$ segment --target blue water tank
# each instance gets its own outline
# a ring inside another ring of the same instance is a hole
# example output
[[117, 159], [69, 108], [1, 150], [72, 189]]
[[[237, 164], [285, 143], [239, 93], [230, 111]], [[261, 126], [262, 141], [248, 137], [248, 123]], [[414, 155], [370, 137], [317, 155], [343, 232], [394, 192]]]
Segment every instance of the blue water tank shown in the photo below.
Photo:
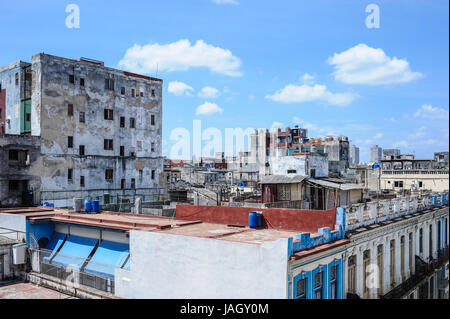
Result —
[[91, 200], [85, 200], [84, 204], [84, 208], [85, 212], [91, 212], [92, 207], [91, 206], [92, 203]]
[[98, 200], [93, 200], [92, 203], [92, 212], [98, 213], [99, 211], [100, 213], [100, 201]]
[[258, 227], [257, 225], [258, 221], [257, 213], [255, 212], [250, 212], [249, 215], [249, 227], [254, 229]]
[[257, 212], [257, 227], [262, 227], [263, 225], [263, 219], [262, 212]]

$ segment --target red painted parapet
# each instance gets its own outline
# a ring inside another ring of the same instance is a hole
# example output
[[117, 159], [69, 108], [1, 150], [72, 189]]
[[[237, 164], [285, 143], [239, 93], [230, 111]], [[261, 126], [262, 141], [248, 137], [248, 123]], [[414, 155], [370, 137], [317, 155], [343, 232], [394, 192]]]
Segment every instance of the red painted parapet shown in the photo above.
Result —
[[272, 208], [268, 209], [239, 207], [211, 206], [177, 205], [176, 210], [176, 218], [186, 220], [202, 220], [203, 222], [230, 225], [248, 226], [249, 220], [249, 213], [253, 211], [262, 211], [263, 215], [263, 225], [265, 228], [281, 230], [307, 232], [317, 232], [317, 229], [327, 227], [334, 230], [336, 222], [336, 209], [326, 210], [308, 210], [282, 209]]

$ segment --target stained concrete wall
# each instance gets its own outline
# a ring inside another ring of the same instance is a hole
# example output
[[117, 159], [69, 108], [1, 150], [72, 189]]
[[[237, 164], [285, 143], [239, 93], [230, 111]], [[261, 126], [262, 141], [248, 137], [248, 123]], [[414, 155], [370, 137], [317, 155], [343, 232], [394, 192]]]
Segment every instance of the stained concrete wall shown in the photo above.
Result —
[[0, 213], [0, 235], [9, 238], [16, 240], [23, 241], [26, 237], [26, 217], [22, 215], [8, 214], [4, 213]]
[[131, 262], [129, 271], [117, 269], [115, 276], [115, 295], [122, 298], [159, 298], [163, 299], [176, 298], [209, 298], [213, 299], [222, 298], [226, 299], [243, 298], [267, 298], [282, 299], [287, 298], [287, 281], [288, 239], [281, 239], [259, 245], [211, 239], [137, 231], [132, 230], [130, 234], [130, 246]]
[[326, 156], [319, 154], [313, 154], [309, 155], [288, 156], [278, 157], [270, 157], [270, 164], [273, 175], [287, 175], [289, 170], [295, 170], [297, 174], [311, 176], [311, 169], [315, 169], [315, 177], [328, 177], [328, 160]]
[[[40, 138], [27, 135], [1, 135], [0, 140], [0, 206], [13, 206], [22, 205], [22, 192], [11, 192], [9, 189], [9, 181], [13, 180], [28, 181], [28, 190], [33, 191], [34, 195], [33, 201], [35, 204], [39, 203], [40, 180], [41, 170], [40, 143]], [[9, 150], [24, 150], [28, 151], [28, 159], [27, 163], [21, 164], [17, 162], [9, 161]]]
[[[22, 75], [23, 77], [22, 67], [23, 67], [29, 64], [21, 61], [17, 61], [8, 65], [4, 67], [0, 68], [0, 81], [1, 87], [5, 92], [5, 105], [6, 111], [3, 115], [6, 123], [9, 120], [5, 127], [5, 134], [20, 134], [20, 112], [21, 94], [20, 85], [22, 82]], [[18, 74], [19, 80], [16, 86], [16, 74]]]
[[[41, 135], [42, 168], [41, 191], [46, 198], [57, 197], [50, 192], [63, 191], [75, 191], [79, 192], [103, 189], [113, 194], [121, 189], [121, 180], [126, 179], [126, 188], [131, 188], [131, 178], [135, 179], [135, 187], [146, 189], [161, 187], [163, 168], [161, 137], [162, 129], [162, 81], [143, 77], [91, 63], [52, 56], [44, 54], [38, 54], [32, 57], [32, 135]], [[113, 181], [106, 181], [105, 176], [105, 169], [114, 169]], [[104, 120], [104, 109], [113, 109], [113, 120]], [[104, 139], [113, 139], [113, 150], [104, 150]], [[114, 79], [114, 90], [106, 90], [105, 79]], [[68, 104], [73, 104], [73, 116], [68, 116]], [[68, 136], [73, 136], [73, 148], [68, 148]], [[79, 145], [85, 145], [85, 156], [79, 154]], [[125, 117], [125, 128], [120, 128], [120, 117]], [[68, 180], [68, 169], [73, 169], [73, 180]], [[130, 118], [135, 118], [135, 128], [130, 128]], [[84, 112], [85, 122], [80, 122], [80, 112]], [[84, 176], [85, 186], [80, 186], [80, 176]], [[124, 157], [120, 157], [120, 146], [124, 146]], [[70, 75], [74, 75], [74, 85], [69, 80]], [[121, 87], [125, 87], [125, 94], [121, 94]], [[84, 86], [80, 85], [80, 79], [84, 79]], [[130, 95], [135, 89], [135, 97]], [[151, 178], [153, 170], [155, 178]]]

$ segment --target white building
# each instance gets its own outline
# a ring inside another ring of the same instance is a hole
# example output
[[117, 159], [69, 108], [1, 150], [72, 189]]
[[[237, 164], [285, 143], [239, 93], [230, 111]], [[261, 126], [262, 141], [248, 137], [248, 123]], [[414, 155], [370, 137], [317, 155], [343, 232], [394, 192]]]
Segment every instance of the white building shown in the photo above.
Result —
[[375, 145], [369, 149], [369, 164], [378, 163], [382, 160], [382, 148], [377, 145]]

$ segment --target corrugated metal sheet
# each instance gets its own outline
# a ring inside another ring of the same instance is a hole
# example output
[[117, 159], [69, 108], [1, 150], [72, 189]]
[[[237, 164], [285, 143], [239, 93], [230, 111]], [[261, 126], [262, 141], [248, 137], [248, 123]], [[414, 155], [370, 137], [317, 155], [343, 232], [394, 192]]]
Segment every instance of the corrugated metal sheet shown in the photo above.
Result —
[[293, 175], [272, 175], [264, 176], [261, 180], [260, 184], [289, 184], [300, 183], [308, 177], [304, 175], [295, 174], [291, 174]]
[[308, 182], [325, 187], [334, 188], [342, 190], [364, 189], [364, 186], [361, 186], [357, 184], [351, 183], [347, 183], [339, 184], [324, 180], [321, 180], [309, 178]]

